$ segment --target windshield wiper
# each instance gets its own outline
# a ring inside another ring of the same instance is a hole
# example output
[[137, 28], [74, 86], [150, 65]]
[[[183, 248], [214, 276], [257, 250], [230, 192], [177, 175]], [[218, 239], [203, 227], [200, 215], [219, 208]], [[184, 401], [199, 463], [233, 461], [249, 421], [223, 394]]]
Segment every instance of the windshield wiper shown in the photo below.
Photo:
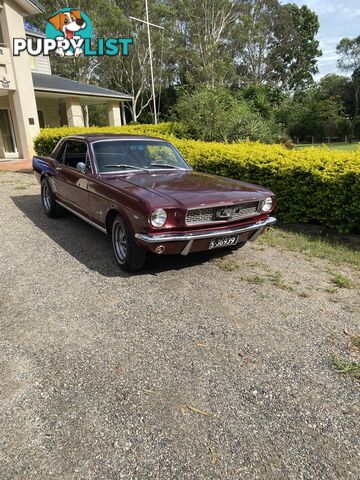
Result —
[[180, 169], [181, 167], [176, 166], [168, 164], [163, 164], [153, 163], [148, 166], [152, 167], [156, 167], [167, 168], [176, 169]]
[[105, 165], [104, 168], [128, 168], [138, 170], [145, 170], [144, 168], [138, 167], [132, 165], [126, 164], [112, 164], [108, 165]]

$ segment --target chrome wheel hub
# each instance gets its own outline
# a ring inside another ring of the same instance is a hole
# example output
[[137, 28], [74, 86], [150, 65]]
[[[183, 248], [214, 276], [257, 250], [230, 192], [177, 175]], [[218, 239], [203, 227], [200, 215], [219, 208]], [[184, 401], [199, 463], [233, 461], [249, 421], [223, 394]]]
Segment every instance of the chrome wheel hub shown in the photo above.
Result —
[[51, 206], [51, 201], [50, 192], [49, 188], [47, 184], [44, 184], [43, 188], [43, 192], [42, 197], [44, 206], [46, 210], [50, 210]]
[[119, 263], [123, 263], [126, 261], [127, 255], [127, 240], [125, 231], [123, 227], [120, 222], [116, 222], [113, 228], [113, 241], [115, 253]]

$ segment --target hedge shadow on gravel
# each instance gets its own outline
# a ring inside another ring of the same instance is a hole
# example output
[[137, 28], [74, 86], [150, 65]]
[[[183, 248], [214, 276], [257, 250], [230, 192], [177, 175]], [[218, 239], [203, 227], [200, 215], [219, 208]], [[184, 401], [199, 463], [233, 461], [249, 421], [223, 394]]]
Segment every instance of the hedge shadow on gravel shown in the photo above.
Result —
[[[11, 199], [17, 208], [38, 228], [42, 231], [52, 240], [79, 262], [90, 270], [95, 271], [106, 277], [122, 277], [126, 278], [132, 275], [123, 272], [117, 265], [113, 253], [110, 238], [74, 215], [69, 213], [62, 218], [54, 219], [48, 218], [42, 210], [40, 196], [34, 195], [24, 195], [20, 196], [12, 196]], [[135, 275], [156, 274], [170, 270], [178, 270], [187, 268], [207, 262], [220, 252], [202, 252], [192, 254], [186, 257], [178, 255], [149, 255], [143, 270]], [[229, 250], [224, 250], [220, 254], [224, 256], [229, 255]], [[40, 248], [36, 243], [34, 249]]]

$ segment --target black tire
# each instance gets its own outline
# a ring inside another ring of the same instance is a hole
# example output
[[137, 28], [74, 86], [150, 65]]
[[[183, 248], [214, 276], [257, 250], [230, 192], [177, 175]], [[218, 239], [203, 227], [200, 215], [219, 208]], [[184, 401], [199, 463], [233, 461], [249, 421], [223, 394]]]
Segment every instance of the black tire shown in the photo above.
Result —
[[121, 216], [117, 215], [114, 220], [112, 226], [112, 243], [115, 257], [117, 262], [122, 269], [128, 272], [134, 272], [139, 271], [143, 267], [146, 260], [147, 251], [137, 246], [135, 242], [132, 234], [128, 226]]
[[56, 203], [50, 184], [47, 178], [43, 178], [41, 184], [41, 194], [42, 204], [46, 214], [51, 218], [57, 218], [62, 216], [65, 214], [65, 210], [61, 206]]

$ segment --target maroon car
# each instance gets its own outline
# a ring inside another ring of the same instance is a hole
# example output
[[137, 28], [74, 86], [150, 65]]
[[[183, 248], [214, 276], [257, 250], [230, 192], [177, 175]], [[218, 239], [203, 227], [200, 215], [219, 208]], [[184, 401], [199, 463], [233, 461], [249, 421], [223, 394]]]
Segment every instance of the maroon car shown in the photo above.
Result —
[[249, 240], [253, 241], [277, 220], [269, 215], [275, 208], [275, 195], [268, 189], [231, 179], [194, 171], [171, 143], [161, 139], [142, 136], [91, 134], [64, 138], [58, 144], [50, 157], [33, 157], [33, 169], [41, 184], [42, 203], [48, 216], [58, 217], [68, 210], [112, 237], [113, 248], [117, 262], [126, 271], [137, 271], [143, 266], [148, 250], [157, 254], [175, 254], [188, 255], [189, 253], [226, 247], [231, 248], [240, 248]]

